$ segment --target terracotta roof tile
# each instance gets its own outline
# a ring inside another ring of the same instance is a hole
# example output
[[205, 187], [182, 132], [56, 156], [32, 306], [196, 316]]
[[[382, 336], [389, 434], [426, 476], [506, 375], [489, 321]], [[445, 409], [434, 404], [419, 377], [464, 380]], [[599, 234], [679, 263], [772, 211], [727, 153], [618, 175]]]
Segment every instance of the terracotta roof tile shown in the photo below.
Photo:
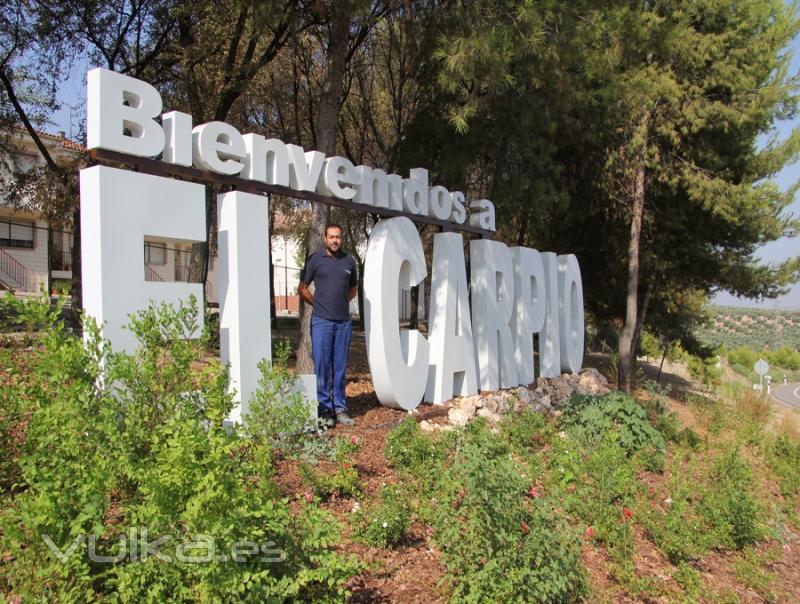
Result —
[[[56, 135], [42, 131], [37, 129], [36, 131], [39, 136], [43, 138], [60, 142], [60, 144], [63, 148], [80, 152], [84, 152], [88, 150], [83, 145], [59, 135]], [[23, 126], [15, 126], [14, 129], [25, 135], [29, 134]]]

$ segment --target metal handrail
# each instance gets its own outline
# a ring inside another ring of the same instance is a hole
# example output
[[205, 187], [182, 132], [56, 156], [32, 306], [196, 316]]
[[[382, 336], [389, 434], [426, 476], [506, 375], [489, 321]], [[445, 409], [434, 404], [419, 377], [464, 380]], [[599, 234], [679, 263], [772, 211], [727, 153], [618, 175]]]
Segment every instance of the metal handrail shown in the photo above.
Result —
[[163, 278], [159, 275], [149, 263], [145, 263], [145, 273], [146, 281], [150, 281], [163, 282]]
[[0, 249], [0, 270], [13, 279], [20, 287], [21, 291], [27, 291], [28, 275], [27, 276], [28, 271], [20, 262], [4, 251]]

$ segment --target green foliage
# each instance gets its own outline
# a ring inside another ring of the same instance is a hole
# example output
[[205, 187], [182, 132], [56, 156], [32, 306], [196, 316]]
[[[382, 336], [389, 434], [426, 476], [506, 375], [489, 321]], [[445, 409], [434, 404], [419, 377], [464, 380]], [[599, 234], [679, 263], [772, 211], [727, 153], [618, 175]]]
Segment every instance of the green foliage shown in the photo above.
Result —
[[779, 602], [778, 597], [772, 589], [775, 578], [775, 573], [769, 571], [767, 567], [770, 563], [775, 562], [778, 556], [775, 552], [769, 551], [762, 554], [753, 548], [745, 549], [741, 558], [733, 563], [733, 570], [738, 580], [746, 587], [753, 590], [764, 598], [766, 602], [772, 603]]
[[295, 387], [295, 374], [286, 367], [286, 354], [281, 354], [271, 363], [264, 358], [259, 364], [261, 375], [258, 388], [251, 398], [247, 414], [244, 418], [244, 429], [247, 436], [256, 442], [285, 450], [296, 448], [302, 435], [313, 427], [311, 418], [312, 412], [301, 393]]
[[751, 469], [740, 459], [739, 450], [731, 449], [718, 457], [711, 468], [700, 468], [692, 462], [673, 476], [669, 497], [664, 503], [665, 509], [654, 507], [646, 514], [645, 525], [652, 539], [674, 564], [697, 560], [710, 549], [741, 549], [756, 542], [763, 534], [763, 509], [754, 492], [754, 482]]
[[23, 440], [26, 411], [23, 401], [24, 395], [24, 388], [18, 377], [19, 372], [18, 359], [11, 350], [0, 349], [0, 375], [8, 376], [3, 386], [0, 390], [0, 440], [3, 444], [0, 448], [0, 495], [12, 489], [13, 485], [19, 480], [20, 471], [17, 461], [20, 445]]
[[483, 421], [475, 421], [465, 429], [458, 444], [456, 456], [448, 471], [442, 477], [436, 496], [434, 515], [435, 540], [439, 546], [452, 588], [451, 599], [458, 602], [576, 602], [586, 595], [587, 579], [581, 563], [581, 547], [576, 535], [563, 517], [559, 517], [546, 497], [531, 497], [526, 495], [530, 485], [508, 454], [508, 448], [491, 432]]
[[315, 469], [308, 463], [304, 462], [299, 465], [300, 475], [305, 483], [313, 489], [316, 496], [325, 501], [334, 497], [357, 497], [361, 492], [361, 484], [358, 473], [352, 462], [352, 457], [359, 449], [358, 441], [355, 436], [348, 438], [341, 436], [336, 439], [329, 456], [336, 462], [334, 472], [326, 471], [331, 468]]
[[[20, 461], [22, 486], [0, 515], [0, 548], [7, 554], [0, 590], [33, 600], [86, 601], [113, 594], [121, 600], [219, 601], [233, 598], [244, 600], [343, 600], [346, 596], [345, 581], [358, 571], [359, 563], [336, 552], [340, 529], [333, 518], [312, 505], [292, 512], [270, 481], [270, 456], [259, 443], [247, 441], [223, 424], [233, 405], [224, 368], [203, 358], [203, 343], [183, 336], [196, 328], [196, 307], [162, 307], [137, 313], [129, 326], [141, 345], [135, 354], [111, 354], [91, 321], [85, 321], [86, 341], [53, 329], [45, 334], [42, 351], [36, 356], [34, 376], [25, 393], [32, 407]], [[158, 551], [172, 558], [168, 563], [155, 556], [119, 556], [116, 561], [94, 562], [88, 555], [92, 545], [98, 554], [113, 557], [124, 552], [120, 537], [146, 531], [150, 541], [162, 537]], [[70, 543], [78, 544], [61, 563], [45, 545], [45, 535], [65, 552]], [[201, 563], [177, 557], [180, 543], [205, 560]], [[206, 556], [212, 547], [197, 541], [202, 535], [213, 541], [213, 550], [222, 556]]]
[[788, 346], [784, 346], [776, 350], [767, 354], [767, 359], [771, 366], [772, 366], [795, 371], [800, 370], [800, 353], [799, 351]]
[[690, 355], [688, 358], [687, 365], [690, 375], [696, 380], [700, 381], [709, 389], [715, 389], [721, 384], [722, 369], [717, 367], [718, 357], [701, 358], [696, 356]]
[[446, 446], [441, 440], [423, 433], [415, 419], [411, 417], [406, 417], [386, 437], [385, 457], [396, 468], [405, 470], [416, 476], [429, 475], [444, 462], [447, 452]]
[[[762, 355], [770, 364], [790, 370], [798, 370], [797, 357], [791, 353], [800, 347], [800, 311], [726, 307], [711, 307], [715, 315], [712, 321], [697, 330], [697, 336], [703, 343], [712, 348], [722, 346], [726, 349], [729, 362], [735, 369], [746, 375], [750, 375], [755, 361]], [[774, 359], [769, 358], [770, 352], [786, 349]]]
[[740, 450], [732, 449], [720, 457], [715, 463], [712, 469], [709, 487], [699, 508], [711, 529], [711, 537], [715, 547], [730, 547], [741, 549], [756, 542], [762, 534], [760, 521], [763, 511], [754, 493], [754, 479], [749, 467], [740, 457]]
[[543, 447], [554, 437], [554, 427], [544, 414], [525, 408], [519, 413], [509, 413], [505, 415], [499, 427], [503, 439], [510, 444], [513, 450], [521, 454], [528, 454]]
[[60, 318], [65, 302], [63, 298], [57, 299], [55, 305], [51, 305], [50, 297], [47, 292], [42, 292], [37, 298], [17, 299], [12, 292], [8, 291], [4, 298], [0, 299], [0, 317], [3, 325], [16, 325], [27, 332], [63, 328], [63, 322]]
[[607, 439], [616, 440], [628, 455], [648, 449], [653, 452], [651, 459], [655, 469], [663, 468], [663, 459], [665, 444], [663, 436], [649, 423], [646, 412], [634, 399], [620, 392], [616, 391], [602, 396], [573, 395], [563, 410], [561, 424], [563, 428], [590, 442], [601, 442]]
[[793, 498], [800, 492], [800, 440], [786, 433], [779, 433], [768, 445], [765, 456], [767, 464], [778, 480], [782, 494], [786, 497]]
[[648, 331], [644, 331], [641, 336], [639, 345], [640, 347], [640, 354], [650, 358], [656, 359], [661, 357], [663, 350], [660, 342], [657, 337]]
[[327, 501], [334, 497], [348, 498], [360, 495], [361, 491], [360, 477], [357, 470], [351, 463], [342, 463], [332, 473], [316, 469], [304, 462], [298, 467], [302, 479], [313, 490], [315, 495], [323, 501]]
[[703, 585], [702, 576], [699, 571], [685, 562], [680, 562], [672, 576], [678, 585], [683, 589], [687, 597], [692, 601], [698, 601], [701, 595]]
[[385, 548], [401, 543], [405, 538], [410, 526], [410, 508], [406, 496], [397, 485], [386, 485], [381, 490], [380, 500], [357, 513], [355, 536], [369, 546]]
[[636, 498], [642, 487], [637, 477], [640, 466], [637, 460], [630, 458], [626, 450], [612, 433], [607, 433], [601, 441], [592, 441], [591, 445], [580, 453], [574, 451], [582, 445], [569, 438], [554, 443], [553, 454], [549, 465], [550, 483], [565, 486], [564, 506], [568, 512], [583, 522], [585, 526], [592, 527], [593, 537], [604, 544], [616, 567], [615, 572], [621, 575], [632, 573], [633, 565], [634, 543], [631, 527]]

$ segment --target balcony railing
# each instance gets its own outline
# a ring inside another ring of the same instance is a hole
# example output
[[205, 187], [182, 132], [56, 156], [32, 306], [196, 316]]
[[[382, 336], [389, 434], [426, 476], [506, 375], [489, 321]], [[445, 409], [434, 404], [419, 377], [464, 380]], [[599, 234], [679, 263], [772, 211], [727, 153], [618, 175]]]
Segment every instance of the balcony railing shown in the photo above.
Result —
[[72, 271], [72, 255], [71, 251], [62, 250], [55, 248], [50, 248], [50, 270], [57, 271]]
[[3, 273], [12, 279], [15, 283], [7, 284], [10, 286], [18, 285], [20, 291], [27, 291], [28, 280], [27, 269], [13, 257], [0, 249], [0, 273]]
[[189, 277], [190, 267], [176, 264], [174, 268], [174, 278], [176, 282], [189, 282]]

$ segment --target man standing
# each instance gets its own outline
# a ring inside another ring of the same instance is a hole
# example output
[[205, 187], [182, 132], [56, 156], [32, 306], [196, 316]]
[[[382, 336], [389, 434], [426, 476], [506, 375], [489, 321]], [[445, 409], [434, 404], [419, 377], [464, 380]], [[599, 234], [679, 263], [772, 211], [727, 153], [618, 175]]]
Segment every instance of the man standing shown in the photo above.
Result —
[[[317, 382], [317, 396], [320, 417], [330, 427], [334, 421], [346, 426], [353, 425], [354, 420], [349, 416], [344, 392], [346, 367], [352, 331], [349, 308], [349, 303], [357, 294], [356, 264], [352, 257], [341, 250], [342, 230], [339, 225], [331, 224], [325, 229], [325, 248], [309, 256], [301, 273], [298, 292], [306, 303], [312, 305], [311, 332], [312, 355]], [[313, 281], [315, 288], [313, 296], [308, 287]]]

